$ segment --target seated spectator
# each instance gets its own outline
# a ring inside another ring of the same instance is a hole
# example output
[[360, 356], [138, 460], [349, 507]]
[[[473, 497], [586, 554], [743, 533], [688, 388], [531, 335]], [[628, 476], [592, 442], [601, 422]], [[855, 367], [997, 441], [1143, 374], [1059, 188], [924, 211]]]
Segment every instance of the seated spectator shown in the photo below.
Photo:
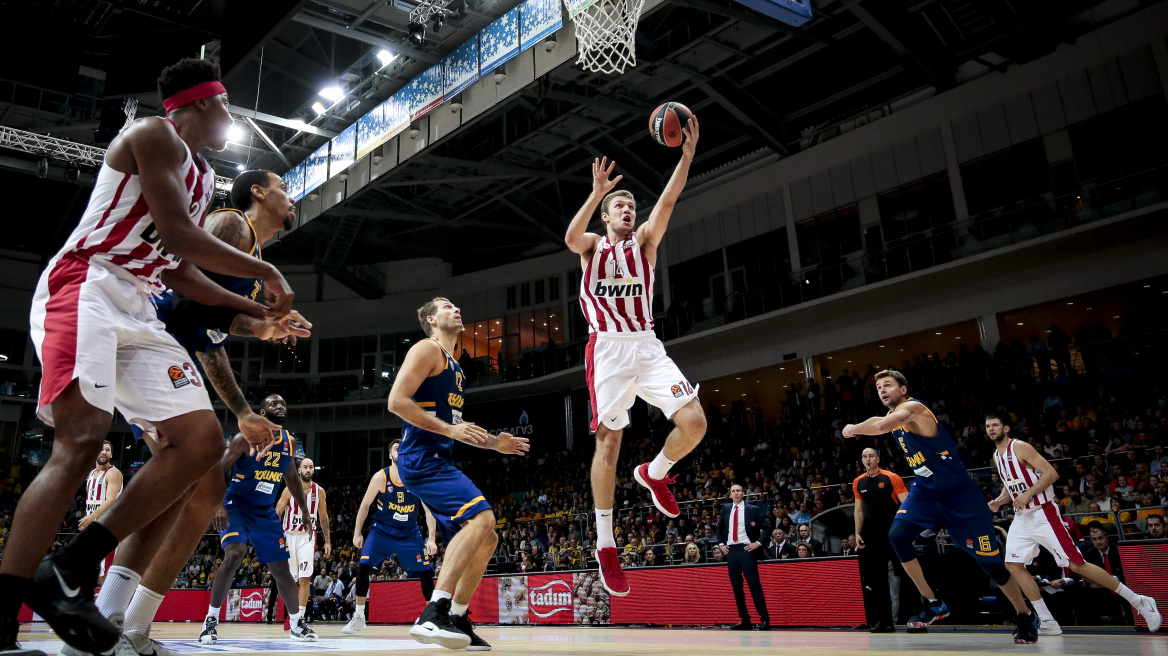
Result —
[[812, 546], [805, 542], [800, 542], [796, 548], [796, 558], [810, 558], [814, 556], [814, 552]]
[[811, 536], [811, 530], [809, 524], [804, 523], [798, 526], [798, 534], [800, 543], [805, 543], [812, 547], [814, 556], [822, 556], [826, 555], [821, 542]]
[[1152, 514], [1147, 517], [1146, 526], [1146, 531], [1148, 539], [1165, 539], [1165, 522], [1163, 516], [1159, 514]]
[[[691, 543], [685, 544], [684, 559], [685, 564], [694, 564], [703, 562], [701, 552], [696, 543]], [[1160, 525], [1163, 526], [1162, 520]]]
[[646, 549], [644, 553], [644, 561], [643, 565], [646, 567], [652, 567], [660, 565], [657, 558], [656, 551], [653, 549]]
[[775, 528], [767, 545], [765, 553], [767, 559], [773, 560], [795, 558], [797, 554], [795, 545], [788, 540], [786, 534], [782, 528]]

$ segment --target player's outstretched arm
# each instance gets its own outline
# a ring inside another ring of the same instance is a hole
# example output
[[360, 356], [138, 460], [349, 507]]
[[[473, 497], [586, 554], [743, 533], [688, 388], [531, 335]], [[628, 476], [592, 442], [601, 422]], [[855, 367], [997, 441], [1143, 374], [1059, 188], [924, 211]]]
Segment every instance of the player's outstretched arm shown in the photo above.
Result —
[[362, 530], [368, 515], [369, 506], [374, 502], [379, 491], [385, 488], [386, 482], [386, 476], [383, 468], [374, 474], [371, 478], [364, 496], [358, 510], [354, 525], [353, 542], [355, 548], [359, 549], [363, 547], [363, 537]]
[[882, 435], [911, 420], [913, 416], [913, 408], [905, 407], [916, 405], [912, 403], [906, 403], [884, 417], [874, 416], [858, 424], [849, 424], [844, 427], [842, 434], [845, 438], [860, 435]]
[[591, 253], [600, 238], [598, 234], [586, 232], [588, 225], [606, 194], [610, 192], [624, 176], [618, 175], [613, 179], [609, 179], [615, 167], [615, 161], [609, 163], [607, 158], [596, 158], [592, 164], [592, 190], [585, 202], [570, 222], [565, 238], [565, 243], [572, 252], [583, 255]]
[[327, 559], [331, 554], [331, 538], [330, 525], [327, 507], [327, 496], [325, 490], [318, 486], [318, 520], [322, 530], [324, 541], [324, 554]]
[[[287, 489], [296, 501], [301, 510], [302, 523], [307, 529], [311, 527], [311, 517], [308, 511], [308, 505], [304, 489], [298, 473], [294, 457], [288, 457], [283, 476], [283, 480]], [[295, 441], [289, 434], [289, 454], [295, 454]]]
[[189, 201], [182, 164], [186, 156], [186, 149], [171, 126], [162, 120], [144, 120], [135, 123], [123, 137], [139, 175], [143, 196], [150, 208], [161, 243], [166, 251], [206, 270], [227, 275], [259, 279], [264, 282], [265, 301], [275, 315], [284, 315], [290, 309], [293, 294], [280, 272], [273, 266], [249, 255], [213, 237], [190, 220]]
[[263, 416], [256, 414], [248, 404], [235, 378], [225, 348], [219, 346], [208, 352], [197, 352], [196, 355], [203, 366], [206, 377], [220, 398], [236, 417], [240, 432], [250, 444], [262, 453], [272, 443], [272, 431], [281, 428]]
[[285, 486], [278, 500], [275, 508], [277, 517], [283, 518], [284, 512], [287, 508], [291, 498], [289, 488]]
[[659, 244], [665, 233], [673, 210], [684, 188], [688, 178], [688, 172], [694, 156], [699, 135], [698, 119], [694, 115], [683, 130], [684, 138], [682, 146], [682, 156], [661, 195], [653, 209], [647, 222], [637, 230], [637, 240], [641, 245], [654, 246]]
[[237, 294], [232, 293], [212, 281], [195, 266], [187, 261], [183, 261], [177, 268], [163, 272], [162, 281], [169, 288], [196, 303], [204, 306], [228, 308], [242, 314], [262, 319], [266, 312], [264, 306]]
[[433, 556], [437, 554], [437, 546], [436, 542], [437, 530], [437, 524], [436, 519], [428, 507], [423, 502], [422, 507], [425, 513], [425, 519], [427, 530], [427, 535], [425, 543], [428, 555]]
[[237, 434], [228, 445], [221, 460], [220, 465], [225, 476], [230, 477], [237, 460], [249, 451], [250, 447], [248, 442], [242, 434]]
[[471, 422], [451, 424], [428, 414], [412, 398], [424, 380], [442, 371], [446, 364], [445, 355], [440, 346], [431, 340], [424, 340], [411, 347], [393, 384], [388, 398], [388, 409], [414, 427], [474, 445], [481, 445], [491, 438], [487, 431]]
[[487, 438], [481, 443], [477, 443], [472, 445], [483, 449], [494, 450], [509, 455], [525, 455], [530, 449], [529, 439], [515, 436], [509, 433], [501, 432], [497, 435], [487, 434]]

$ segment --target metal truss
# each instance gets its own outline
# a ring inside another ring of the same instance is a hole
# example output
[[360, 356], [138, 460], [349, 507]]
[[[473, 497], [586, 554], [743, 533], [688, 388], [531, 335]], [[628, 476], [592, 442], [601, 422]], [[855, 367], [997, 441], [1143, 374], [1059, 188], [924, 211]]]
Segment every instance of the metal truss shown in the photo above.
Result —
[[[68, 165], [99, 168], [104, 160], [106, 150], [102, 148], [29, 132], [6, 126], [0, 126], [0, 147], [62, 161]], [[225, 196], [232, 183], [232, 179], [216, 175], [215, 184], [217, 194]]]

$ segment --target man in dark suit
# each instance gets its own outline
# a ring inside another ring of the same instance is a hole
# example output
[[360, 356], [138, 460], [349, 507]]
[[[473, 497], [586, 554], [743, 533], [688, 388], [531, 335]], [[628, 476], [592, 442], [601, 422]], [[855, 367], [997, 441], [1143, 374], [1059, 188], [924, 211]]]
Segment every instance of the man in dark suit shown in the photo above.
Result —
[[782, 528], [775, 528], [772, 532], [772, 537], [766, 549], [766, 558], [774, 560], [787, 559], [793, 559], [797, 557], [797, 551], [795, 546], [787, 537]]
[[339, 579], [347, 592], [355, 579], [357, 575], [357, 568], [355, 559], [350, 561], [347, 567], [341, 569], [339, 573]]
[[[1101, 522], [1093, 521], [1088, 526], [1091, 546], [1081, 550], [1086, 561], [1099, 567], [1123, 583], [1125, 579], [1118, 549], [1112, 548], [1109, 536]], [[1086, 614], [1085, 620], [1097, 624], [1101, 623], [1101, 615], [1122, 616], [1128, 623], [1132, 620], [1128, 604], [1121, 604], [1115, 592], [1091, 582], [1086, 582], [1088, 587], [1086, 591], [1090, 609]]]
[[763, 554], [761, 539], [770, 532], [770, 525], [764, 514], [757, 506], [745, 503], [742, 485], [735, 484], [730, 487], [731, 502], [723, 506], [718, 524], [718, 548], [726, 557], [730, 579], [741, 622], [733, 627], [734, 630], [752, 630], [753, 626], [747, 609], [741, 580], [745, 577], [761, 622], [760, 630], [770, 630], [770, 620], [758, 571], [758, 561]]
[[812, 537], [811, 529], [809, 524], [800, 524], [797, 528], [798, 542], [806, 542], [812, 547], [813, 553], [812, 555], [818, 557], [825, 556], [826, 554], [823, 547], [822, 542]]

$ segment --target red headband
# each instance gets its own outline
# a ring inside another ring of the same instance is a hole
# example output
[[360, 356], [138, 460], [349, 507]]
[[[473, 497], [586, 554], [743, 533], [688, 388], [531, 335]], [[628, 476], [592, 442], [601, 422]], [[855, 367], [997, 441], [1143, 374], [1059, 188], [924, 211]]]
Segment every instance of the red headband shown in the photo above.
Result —
[[225, 87], [218, 81], [209, 81], [189, 88], [167, 98], [163, 102], [164, 108], [167, 113], [196, 101], [221, 94], [226, 92]]

